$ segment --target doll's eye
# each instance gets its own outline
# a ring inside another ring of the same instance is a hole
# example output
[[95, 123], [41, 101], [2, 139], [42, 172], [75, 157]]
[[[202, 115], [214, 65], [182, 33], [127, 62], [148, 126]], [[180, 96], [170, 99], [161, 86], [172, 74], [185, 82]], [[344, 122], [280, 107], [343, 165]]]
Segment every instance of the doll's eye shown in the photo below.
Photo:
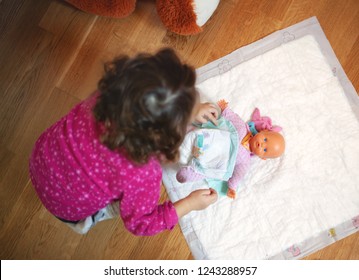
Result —
[[266, 149], [265, 147], [264, 152], [267, 152], [267, 148]]
[[267, 142], [267, 138], [264, 138], [264, 142]]

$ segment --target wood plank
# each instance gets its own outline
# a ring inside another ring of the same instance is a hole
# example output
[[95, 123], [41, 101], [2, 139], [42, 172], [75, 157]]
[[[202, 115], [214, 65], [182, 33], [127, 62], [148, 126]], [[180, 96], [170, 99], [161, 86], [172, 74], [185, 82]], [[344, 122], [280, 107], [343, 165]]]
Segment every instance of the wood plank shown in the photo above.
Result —
[[[144, 37], [161, 37], [166, 32], [160, 25], [159, 19], [154, 11], [155, 8], [153, 3], [145, 2], [139, 2], [136, 11], [127, 18], [123, 19], [99, 18], [96, 23], [93, 30], [86, 39], [72, 66], [66, 74], [63, 81], [58, 84], [59, 88], [71, 93], [83, 100], [92, 93], [97, 88], [97, 84], [103, 73], [103, 64], [122, 54], [133, 55], [139, 52], [150, 51], [154, 51], [159, 48], [158, 41], [154, 39], [146, 45], [136, 44], [137, 41]], [[149, 19], [157, 21], [156, 25], [148, 24]], [[128, 34], [134, 35], [128, 38]]]
[[0, 227], [2, 231], [7, 221], [8, 222], [14, 218], [10, 214], [15, 203], [19, 196], [22, 192], [29, 180], [27, 167], [28, 165], [28, 158], [23, 156], [19, 156], [14, 153], [10, 152], [10, 153], [5, 150], [5, 154], [1, 150], [0, 154], [5, 155], [6, 163], [0, 168], [4, 170], [1, 172], [3, 176], [0, 179], [0, 198], [1, 202], [0, 211]]
[[[27, 7], [27, 13], [24, 13], [24, 28], [16, 29], [6, 37], [0, 47], [3, 48], [8, 55], [2, 53], [4, 64], [10, 66], [0, 68], [0, 77], [2, 77], [0, 87], [0, 93], [4, 102], [9, 105], [1, 108], [0, 113], [0, 118], [2, 122], [0, 129], [0, 133], [2, 137], [0, 141], [10, 149], [17, 150], [16, 143], [23, 137], [22, 128], [27, 126], [34, 112], [43, 99], [48, 97], [56, 83], [62, 78], [63, 72], [67, 70], [89, 29], [93, 23], [89, 15], [75, 12], [71, 9], [62, 26], [62, 32], [56, 33], [51, 33], [52, 27], [45, 31], [43, 22], [40, 29], [37, 25], [41, 20], [35, 24], [26, 24], [29, 16], [28, 12], [33, 12], [33, 8]], [[46, 12], [43, 19], [49, 17], [59, 17], [64, 14], [71, 7], [61, 6], [65, 10], [53, 8], [60, 4], [55, 1]], [[44, 23], [49, 22], [49, 20], [43, 20]], [[16, 43], [19, 41], [23, 42], [20, 44]]]
[[[0, 237], [0, 243], [2, 246], [2, 250], [0, 250], [0, 255], [1, 259], [27, 259], [26, 255], [20, 250], [20, 254], [17, 253], [16, 248], [19, 243], [23, 241], [22, 236], [23, 232], [29, 227], [34, 216], [41, 208], [42, 206], [36, 198], [34, 191], [31, 188], [29, 180], [25, 186], [24, 190], [17, 198], [12, 200], [14, 206], [9, 214], [12, 219], [8, 219], [6, 224], [1, 228]], [[25, 250], [31, 248], [33, 240], [26, 242], [28, 245], [20, 249]], [[37, 235], [33, 236], [35, 240], [38, 235]]]
[[22, 128], [21, 132], [22, 136], [17, 143], [17, 147], [14, 152], [7, 150], [0, 153], [0, 155], [5, 158], [1, 161], [3, 162], [0, 180], [0, 198], [2, 202], [0, 208], [0, 227], [4, 224], [7, 219], [11, 218], [10, 213], [14, 205], [14, 201], [22, 192], [29, 179], [28, 170], [28, 159], [33, 146], [38, 136], [48, 127], [60, 118], [66, 112], [70, 110], [79, 100], [55, 88], [51, 95], [48, 99], [44, 99], [42, 103], [38, 104], [38, 107], [34, 107], [35, 111], [32, 112], [32, 116], [26, 126]]

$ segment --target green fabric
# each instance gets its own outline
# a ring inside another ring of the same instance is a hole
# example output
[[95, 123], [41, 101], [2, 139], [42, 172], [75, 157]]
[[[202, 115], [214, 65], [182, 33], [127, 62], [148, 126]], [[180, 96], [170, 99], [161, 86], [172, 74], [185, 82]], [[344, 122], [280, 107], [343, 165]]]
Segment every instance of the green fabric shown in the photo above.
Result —
[[[223, 176], [222, 180], [216, 179], [207, 178], [205, 179], [210, 187], [216, 190], [219, 195], [226, 195], [228, 188], [228, 181], [232, 176], [236, 161], [238, 151], [239, 141], [237, 131], [233, 124], [221, 116], [218, 120], [218, 126], [215, 126], [212, 122], [208, 121], [207, 123], [200, 125], [200, 128], [213, 129], [218, 129], [228, 131], [230, 132], [231, 141], [230, 152], [230, 157], [228, 166], [226, 174]], [[198, 170], [203, 170], [201, 166], [197, 165]], [[203, 141], [202, 144], [203, 146]]]

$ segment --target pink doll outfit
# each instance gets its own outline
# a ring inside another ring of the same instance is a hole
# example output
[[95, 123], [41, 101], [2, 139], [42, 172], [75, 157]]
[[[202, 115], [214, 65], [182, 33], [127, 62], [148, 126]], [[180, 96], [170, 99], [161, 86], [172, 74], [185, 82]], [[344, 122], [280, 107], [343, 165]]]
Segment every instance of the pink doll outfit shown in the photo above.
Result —
[[[221, 116], [218, 121], [218, 126], [215, 126], [209, 122], [202, 125], [200, 129], [194, 130], [187, 134], [180, 150], [181, 155], [180, 159], [180, 163], [184, 165], [177, 173], [177, 180], [182, 183], [195, 181], [205, 179], [211, 187], [218, 189], [218, 183], [220, 185], [227, 181], [228, 188], [236, 191], [240, 182], [247, 173], [250, 166], [250, 160], [251, 154], [249, 150], [241, 144], [243, 139], [249, 132], [249, 127], [241, 118], [227, 107], [223, 111]], [[199, 148], [199, 157], [192, 157], [192, 149], [195, 145]]]
[[[75, 224], [81, 223], [101, 213], [100, 220], [112, 216], [105, 213], [103, 209], [116, 208], [112, 206], [116, 203], [118, 209], [113, 212], [120, 214], [126, 228], [135, 235], [153, 235], [167, 229], [172, 229], [178, 222], [176, 211], [172, 203], [168, 201], [161, 205], [158, 205], [160, 194], [162, 175], [162, 169], [159, 161], [153, 157], [146, 164], [138, 165], [130, 161], [122, 152], [110, 150], [100, 142], [101, 128], [95, 121], [92, 111], [98, 95], [94, 95], [76, 106], [65, 116], [42, 134], [35, 144], [30, 160], [29, 166], [31, 180], [40, 199], [46, 208], [54, 215], [60, 219]], [[87, 228], [92, 226], [87, 224]]]

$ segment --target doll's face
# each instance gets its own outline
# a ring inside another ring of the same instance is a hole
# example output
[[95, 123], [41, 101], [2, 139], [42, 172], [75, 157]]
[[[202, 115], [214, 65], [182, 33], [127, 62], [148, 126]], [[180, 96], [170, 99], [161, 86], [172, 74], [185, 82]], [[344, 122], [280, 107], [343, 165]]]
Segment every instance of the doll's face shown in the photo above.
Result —
[[249, 144], [251, 152], [263, 159], [270, 158], [275, 158], [280, 156], [283, 154], [285, 147], [285, 142], [283, 137], [280, 133], [271, 131], [261, 131], [249, 140]]

